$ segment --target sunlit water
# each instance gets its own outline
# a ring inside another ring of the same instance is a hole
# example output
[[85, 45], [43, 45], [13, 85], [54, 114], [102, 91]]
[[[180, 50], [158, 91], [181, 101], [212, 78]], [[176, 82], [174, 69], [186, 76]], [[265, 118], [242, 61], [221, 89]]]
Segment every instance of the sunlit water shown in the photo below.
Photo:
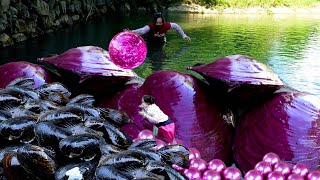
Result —
[[[192, 14], [167, 14], [165, 20], [178, 23], [193, 40], [190, 42], [186, 42], [174, 31], [169, 31], [167, 38], [168, 41], [163, 48], [149, 48], [147, 58], [143, 64], [134, 70], [142, 77], [146, 77], [155, 71], [162, 70], [174, 70], [194, 74], [185, 68], [198, 63], [209, 63], [220, 57], [235, 54], [242, 54], [250, 56], [266, 64], [288, 85], [298, 90], [320, 96], [320, 16], [296, 16], [278, 15], [274, 16], [260, 15], [214, 15]], [[85, 25], [78, 25], [74, 27], [56, 32], [24, 42], [9, 48], [0, 49], [0, 63], [3, 64], [10, 61], [25, 61], [36, 62], [36, 58], [47, 56], [51, 54], [59, 54], [64, 52], [71, 48], [80, 46], [91, 45], [98, 46], [107, 49], [109, 43], [113, 36], [124, 28], [128, 28], [132, 29], [144, 26], [150, 21], [151, 17], [147, 16], [129, 16], [131, 17], [106, 18], [100, 23], [93, 23]]]

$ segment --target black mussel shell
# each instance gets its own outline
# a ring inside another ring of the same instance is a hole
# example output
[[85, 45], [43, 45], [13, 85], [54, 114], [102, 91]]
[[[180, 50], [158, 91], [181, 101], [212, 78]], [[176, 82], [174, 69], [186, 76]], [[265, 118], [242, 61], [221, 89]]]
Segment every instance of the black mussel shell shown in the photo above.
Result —
[[78, 115], [68, 111], [65, 110], [67, 109], [59, 109], [57, 110], [52, 110], [45, 113], [38, 117], [38, 121], [36, 122], [50, 122], [56, 125], [63, 127], [71, 127], [80, 123], [83, 121], [81, 117]]
[[42, 146], [46, 147], [50, 147], [56, 150], [59, 150], [59, 142], [63, 139], [67, 138], [67, 137], [72, 135], [72, 132], [69, 130], [68, 129], [57, 126], [49, 122], [41, 122], [37, 124], [36, 123], [34, 130], [36, 139], [39, 145]]
[[26, 116], [22, 117], [12, 118], [1, 122], [0, 125], [0, 133], [5, 139], [12, 140], [16, 140], [25, 143], [31, 142], [35, 137], [34, 132], [34, 128], [36, 121], [36, 119], [34, 117], [30, 116]]
[[131, 145], [132, 144], [132, 140], [127, 137], [119, 128], [112, 124], [107, 122], [104, 122], [104, 126], [106, 131], [108, 135], [106, 141], [112, 143], [114, 145], [121, 147], [127, 147]]
[[185, 146], [176, 144], [177, 145], [168, 145], [161, 148], [156, 151], [166, 162], [170, 162], [170, 157], [175, 154], [181, 154], [185, 156], [185, 157], [189, 157], [189, 151]]
[[138, 141], [137, 141], [130, 145], [131, 146], [127, 148], [129, 149], [134, 148], [146, 148], [151, 149], [157, 146], [157, 144], [155, 140], [151, 139], [143, 139]]
[[167, 175], [166, 178], [166, 179], [175, 180], [187, 180], [188, 178], [184, 175], [179, 172], [171, 167], [167, 165], [165, 167], [165, 171]]
[[30, 173], [40, 179], [47, 179], [49, 180], [54, 179], [54, 175], [56, 171], [57, 165], [55, 161], [55, 152], [51, 151], [48, 149], [38, 146], [27, 144], [18, 149], [17, 154], [17, 156], [18, 160], [23, 168]]
[[5, 90], [8, 94], [12, 95], [18, 98], [21, 98], [22, 102], [23, 103], [27, 102], [31, 100], [37, 100], [41, 97], [39, 95], [34, 89], [21, 86], [18, 86], [14, 85], [12, 86], [8, 86]]
[[59, 146], [60, 150], [64, 155], [69, 157], [70, 158], [75, 158], [87, 161], [89, 161], [95, 158], [100, 158], [101, 155], [100, 150], [100, 143], [102, 143], [101, 139], [98, 135], [92, 134], [80, 134], [78, 135], [73, 135], [66, 138], [60, 141]]
[[19, 106], [22, 103], [20, 98], [18, 98], [10, 94], [6, 93], [0, 92], [0, 110], [9, 110]]
[[176, 153], [178, 154], [174, 154], [170, 157], [169, 161], [170, 161], [169, 163], [170, 165], [175, 164], [179, 166], [184, 168], [188, 168], [190, 164], [189, 157], [186, 156], [180, 153], [181, 154]]
[[63, 94], [59, 92], [51, 92], [46, 96], [43, 98], [49, 101], [54, 102], [60, 105], [64, 105], [68, 103], [69, 102], [69, 98]]
[[132, 123], [132, 121], [129, 117], [125, 112], [112, 109], [99, 107], [99, 108], [96, 109], [100, 112], [101, 117], [102, 117], [107, 120], [119, 126], [122, 126], [126, 124]]
[[42, 97], [46, 97], [47, 96], [52, 92], [58, 92], [63, 94], [64, 96], [69, 97], [71, 96], [71, 92], [62, 84], [58, 82], [53, 82], [55, 83], [44, 84], [40, 86], [36, 89], [36, 93], [37, 91]]
[[161, 161], [161, 156], [152, 150], [147, 148], [140, 148], [136, 147], [138, 148], [131, 148], [129, 149], [135, 153], [139, 154], [140, 153], [146, 163], [148, 163], [150, 161]]
[[93, 105], [95, 102], [94, 96], [89, 94], [81, 94], [71, 99], [69, 103], [66, 105], [77, 104], [83, 104], [91, 106], [93, 106]]
[[2, 166], [5, 153], [10, 152], [17, 152], [18, 148], [22, 147], [20, 146], [22, 145], [13, 145], [9, 146], [4, 147], [6, 148], [0, 149], [0, 166]]
[[113, 154], [114, 154], [124, 151], [124, 149], [118, 147], [110, 144], [101, 144], [100, 146], [100, 150], [103, 155], [106, 156]]
[[71, 180], [69, 179], [76, 180], [90, 180], [94, 179], [97, 163], [92, 161], [88, 162], [80, 163], [74, 163], [68, 164], [59, 168], [56, 172], [55, 175], [55, 179], [60, 180]]
[[83, 119], [85, 120], [89, 117], [98, 117], [96, 118], [100, 117], [100, 113], [93, 107], [85, 104], [71, 104], [69, 105], [68, 105], [64, 108], [69, 108], [71, 112], [76, 112], [80, 113]]
[[0, 110], [0, 122], [4, 120], [6, 120], [12, 117], [10, 112], [4, 110]]
[[31, 77], [21, 77], [17, 78], [9, 83], [6, 87], [15, 86], [21, 86], [29, 88], [33, 88], [32, 87], [35, 83], [34, 79]]
[[99, 180], [129, 180], [130, 178], [126, 173], [119, 170], [118, 170], [112, 166], [99, 166], [101, 167], [97, 167], [95, 174], [96, 179]]
[[164, 180], [165, 178], [165, 177], [158, 175], [149, 171], [144, 168], [138, 168], [140, 169], [136, 169], [127, 173], [130, 177], [132, 179], [147, 178], [158, 178], [160, 180]]
[[26, 116], [30, 116], [37, 117], [37, 114], [24, 108], [23, 106], [18, 106], [20, 107], [16, 107], [8, 111], [11, 113], [12, 118], [14, 118]]
[[9, 180], [33, 180], [36, 178], [33, 176], [24, 169], [21, 165], [17, 158], [17, 153], [12, 151], [11, 152], [7, 152], [4, 154], [3, 165], [3, 173], [6, 179]]
[[24, 108], [35, 113], [39, 114], [45, 111], [47, 111], [57, 109], [61, 107], [57, 104], [53, 102], [45, 100], [32, 100], [24, 104]]

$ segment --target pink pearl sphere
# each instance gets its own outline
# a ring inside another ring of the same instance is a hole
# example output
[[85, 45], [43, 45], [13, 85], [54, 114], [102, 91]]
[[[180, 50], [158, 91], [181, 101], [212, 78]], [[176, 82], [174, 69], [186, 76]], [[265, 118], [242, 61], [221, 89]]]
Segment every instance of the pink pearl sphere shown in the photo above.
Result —
[[240, 170], [234, 167], [229, 167], [225, 169], [222, 174], [224, 180], [240, 180], [241, 178], [241, 174]]
[[286, 180], [285, 176], [281, 173], [279, 172], [270, 172], [267, 177], [267, 180]]
[[302, 175], [300, 176], [304, 177], [308, 174], [309, 170], [308, 166], [304, 165], [306, 164], [299, 163], [295, 165], [294, 165], [292, 169], [292, 173], [295, 174]]
[[305, 179], [301, 176], [297, 174], [290, 174], [287, 178], [287, 180], [303, 180]]
[[225, 169], [226, 169], [226, 166], [224, 162], [218, 159], [215, 159], [211, 160], [208, 164], [208, 169], [213, 170], [214, 170], [220, 173]]
[[261, 173], [265, 178], [270, 172], [272, 172], [272, 168], [270, 164], [271, 163], [269, 163], [262, 161], [258, 163], [257, 163], [254, 169]]
[[281, 161], [280, 160], [280, 159], [278, 155], [274, 153], [270, 152], [271, 153], [268, 153], [264, 156], [262, 161], [270, 163], [273, 168], [275, 164]]
[[207, 165], [206, 161], [200, 158], [194, 158], [190, 160], [190, 168], [194, 168], [200, 170], [198, 171], [205, 172], [203, 171], [207, 170]]
[[200, 152], [195, 148], [188, 148], [189, 152], [189, 160], [191, 160], [191, 159], [196, 157], [197, 158], [201, 158]]
[[198, 169], [190, 168], [188, 169], [186, 169], [184, 170], [184, 174], [191, 180], [197, 179], [201, 178], [201, 173]]
[[154, 136], [152, 131], [148, 130], [144, 129], [146, 130], [142, 130], [138, 135], [138, 138], [141, 139], [155, 139], [155, 136]]
[[247, 172], [244, 177], [244, 180], [263, 180], [263, 176], [262, 175], [259, 171], [255, 170], [251, 170]]
[[274, 169], [273, 171], [282, 173], [283, 175], [287, 177], [287, 176], [291, 174], [291, 170], [289, 165], [287, 163], [281, 162], [279, 162], [275, 164]]
[[110, 42], [108, 50], [110, 55], [110, 58], [113, 63], [118, 66], [125, 69], [132, 69], [139, 66], [141, 64], [142, 64], [146, 57], [147, 51], [146, 43], [145, 42], [141, 36], [135, 33], [129, 32], [121, 32], [114, 36]]
[[207, 170], [203, 173], [203, 177], [201, 177], [205, 180], [221, 180], [220, 172], [219, 174], [217, 171], [213, 170]]
[[307, 180], [319, 180], [320, 178], [320, 171], [312, 171], [314, 172], [310, 172], [307, 176]]

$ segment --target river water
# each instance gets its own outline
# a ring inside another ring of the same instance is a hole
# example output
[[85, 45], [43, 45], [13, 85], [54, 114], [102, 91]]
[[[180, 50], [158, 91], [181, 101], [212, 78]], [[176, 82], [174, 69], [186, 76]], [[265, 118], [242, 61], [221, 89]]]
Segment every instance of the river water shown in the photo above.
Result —
[[[284, 15], [256, 15], [252, 14], [240, 15], [238, 14], [226, 15], [187, 14], [183, 13], [178, 14], [170, 13], [165, 15], [167, 21], [178, 23], [193, 40], [190, 42], [186, 42], [173, 30], [169, 31], [167, 35], [167, 44], [162, 48], [149, 48], [147, 57], [144, 63], [134, 70], [142, 77], [146, 77], [152, 73], [159, 70], [174, 70], [194, 74], [185, 68], [198, 63], [209, 63], [220, 57], [237, 54], [241, 54], [250, 56], [267, 65], [288, 85], [298, 90], [320, 96], [320, 16]], [[135, 29], [143, 26], [148, 23], [153, 18], [149, 16], [126, 16], [122, 17], [103, 17], [101, 22], [78, 25], [67, 29], [63, 29], [55, 32], [20, 43], [12, 47], [0, 49], [0, 64], [12, 61], [27, 61], [37, 63], [36, 58], [62, 53], [73, 47], [90, 45], [97, 46], [107, 49], [110, 41], [114, 35], [126, 28]]]

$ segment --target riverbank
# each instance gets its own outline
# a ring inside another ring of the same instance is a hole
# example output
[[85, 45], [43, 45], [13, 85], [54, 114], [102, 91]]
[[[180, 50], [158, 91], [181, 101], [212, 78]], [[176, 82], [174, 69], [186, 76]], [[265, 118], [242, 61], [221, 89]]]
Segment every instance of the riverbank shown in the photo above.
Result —
[[311, 15], [320, 15], [320, 5], [316, 7], [278, 7], [266, 8], [258, 7], [238, 8], [224, 8], [220, 7], [216, 8], [206, 8], [206, 7], [195, 4], [183, 4], [181, 5], [173, 6], [169, 8], [168, 7], [168, 11], [173, 12], [194, 13], [215, 14], [290, 14]]

